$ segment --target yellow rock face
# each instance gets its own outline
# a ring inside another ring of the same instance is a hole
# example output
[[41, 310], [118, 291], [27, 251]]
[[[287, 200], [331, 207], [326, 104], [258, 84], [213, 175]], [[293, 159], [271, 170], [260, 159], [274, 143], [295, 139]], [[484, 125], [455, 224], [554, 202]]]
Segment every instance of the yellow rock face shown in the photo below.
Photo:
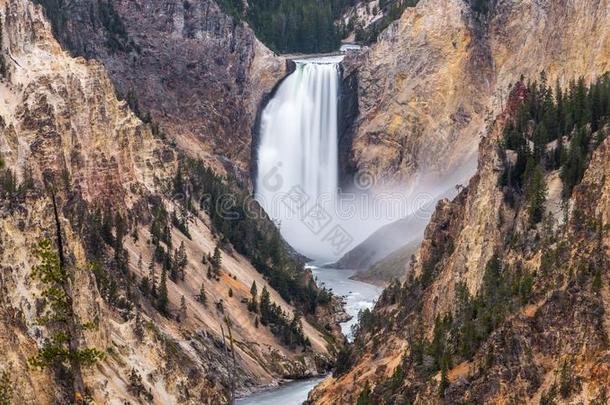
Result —
[[351, 156], [357, 168], [365, 168], [379, 177], [379, 184], [395, 185], [411, 181], [416, 173], [427, 172], [441, 179], [476, 157], [478, 141], [492, 118], [501, 110], [508, 94], [507, 87], [522, 75], [530, 79], [537, 79], [543, 70], [551, 83], [558, 79], [563, 84], [582, 75], [589, 79], [610, 69], [610, 30], [607, 23], [610, 17], [607, 1], [562, 2], [546, 1], [499, 1], [489, 17], [473, 15], [466, 2], [458, 0], [421, 0], [415, 8], [409, 9], [379, 37], [379, 41], [355, 62], [358, 66], [360, 115]]
[[[6, 167], [14, 172], [20, 184], [30, 178], [34, 185], [17, 203], [0, 200], [0, 373], [9, 369], [14, 403], [25, 404], [68, 403], [51, 372], [28, 369], [27, 361], [43, 342], [41, 328], [35, 324], [40, 288], [30, 276], [33, 264], [31, 253], [39, 239], [54, 236], [53, 211], [49, 195], [42, 184], [46, 182], [56, 188], [66, 252], [75, 268], [74, 287], [76, 312], [83, 319], [97, 322], [96, 330], [84, 333], [83, 343], [106, 351], [106, 360], [83, 373], [95, 403], [104, 404], [140, 401], [129, 388], [129, 376], [132, 369], [141, 375], [145, 389], [153, 395], [155, 404], [186, 403], [224, 404], [228, 402], [227, 388], [221, 384], [230, 368], [226, 352], [218, 348], [228, 328], [222, 326], [225, 316], [232, 320], [238, 379], [242, 381], [241, 389], [273, 383], [284, 375], [305, 375], [316, 370], [315, 357], [328, 357], [327, 342], [319, 331], [303, 320], [304, 332], [311, 342], [312, 350], [307, 353], [298, 353], [283, 346], [269, 328], [257, 327], [242, 300], [250, 297], [250, 286], [255, 280], [260, 290], [266, 285], [273, 300], [291, 317], [295, 309], [282, 299], [244, 257], [234, 252], [223, 257], [222, 276], [220, 282], [208, 282], [200, 259], [213, 251], [217, 241], [206, 215], [201, 211], [190, 226], [192, 241], [174, 230], [172, 235], [177, 246], [184, 241], [188, 259], [185, 282], [167, 284], [170, 306], [178, 309], [183, 296], [189, 316], [184, 323], [161, 316], [146, 303], [142, 303], [142, 319], [147, 326], [141, 343], [134, 337], [134, 319], [126, 320], [101, 298], [92, 272], [84, 270], [86, 259], [80, 231], [66, 212], [75, 207], [112, 207], [126, 218], [150, 195], [165, 199], [162, 183], [175, 174], [177, 163], [176, 149], [154, 137], [151, 130], [132, 113], [125, 102], [117, 99], [115, 90], [104, 68], [99, 62], [70, 57], [56, 42], [40, 7], [27, 0], [0, 0], [3, 34], [2, 53], [8, 66], [7, 76], [0, 79], [0, 154]], [[152, 259], [147, 225], [135, 226], [138, 241], [126, 236], [124, 244], [129, 258], [130, 271], [140, 280]], [[275, 59], [260, 45], [260, 55], [253, 59], [254, 71], [268, 72]], [[197, 302], [200, 286], [205, 279], [209, 303], [206, 307]], [[224, 313], [217, 311], [214, 303], [224, 301]], [[274, 78], [270, 75], [259, 79], [268, 84]], [[177, 209], [173, 201], [163, 201], [171, 209]], [[102, 272], [111, 271], [100, 262]], [[141, 257], [145, 268], [137, 267]]]

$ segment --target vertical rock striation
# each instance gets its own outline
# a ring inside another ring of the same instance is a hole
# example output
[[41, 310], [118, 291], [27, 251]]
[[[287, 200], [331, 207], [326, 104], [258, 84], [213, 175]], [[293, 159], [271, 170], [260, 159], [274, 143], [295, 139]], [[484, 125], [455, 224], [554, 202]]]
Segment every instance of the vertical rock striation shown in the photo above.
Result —
[[589, 79], [610, 69], [610, 35], [607, 25], [610, 12], [607, 1], [522, 1], [502, 0], [490, 1], [487, 11], [479, 11], [468, 1], [421, 0], [415, 8], [409, 8], [379, 36], [378, 42], [352, 62], [358, 72], [358, 94], [359, 116], [351, 159], [356, 170], [366, 170], [376, 175], [380, 184], [391, 186], [412, 181], [416, 175], [430, 174], [432, 180], [439, 181], [451, 173], [462, 172], [454, 182], [464, 181], [473, 173], [478, 141], [492, 118], [502, 110], [508, 94], [508, 86], [522, 76], [535, 80], [543, 70], [552, 84], [557, 79], [564, 85], [570, 80], [581, 75]]
[[[92, 59], [71, 56], [57, 43], [41, 8], [28, 0], [1, 0], [0, 7], [3, 30], [1, 50], [7, 68], [0, 80], [0, 157], [2, 161], [0, 195], [0, 374], [8, 370], [13, 402], [21, 404], [68, 403], [72, 397], [69, 374], [60, 368], [58, 372], [32, 370], [27, 363], [48, 336], [47, 330], [35, 321], [41, 314], [40, 284], [30, 276], [35, 262], [32, 253], [39, 240], [56, 236], [50, 192], [55, 192], [67, 263], [73, 271], [75, 311], [83, 321], [91, 321], [95, 327], [82, 333], [81, 344], [105, 351], [106, 359], [84, 372], [84, 379], [94, 403], [138, 402], [152, 396], [153, 403], [229, 403], [232, 389], [241, 395], [274, 383], [284, 377], [306, 377], [324, 370], [332, 356], [324, 334], [303, 318], [303, 334], [311, 344], [305, 352], [288, 347], [267, 327], [257, 325], [246, 304], [253, 281], [269, 290], [271, 298], [290, 318], [297, 310], [279, 295], [245, 257], [226, 247], [217, 281], [208, 280], [201, 258], [212, 253], [219, 240], [205, 211], [195, 208], [188, 218], [190, 237], [171, 225], [167, 229], [177, 248], [183, 243], [187, 258], [183, 279], [167, 280], [169, 311], [164, 317], [138, 287], [149, 273], [148, 265], [155, 262], [151, 228], [160, 205], [170, 213], [181, 209], [166, 191], [175, 177], [182, 151], [134, 114], [127, 102], [117, 99], [114, 79], [106, 72], [106, 65]], [[102, 215], [111, 222], [120, 215], [123, 220], [122, 251], [117, 259], [118, 226], [103, 229], [94, 227]], [[250, 72], [268, 71], [263, 61], [250, 54], [247, 65]], [[96, 244], [94, 272], [87, 270], [94, 241], [106, 237], [112, 242]], [[88, 52], [85, 35], [78, 36], [74, 30], [74, 46]], [[95, 19], [93, 14], [79, 14], [79, 18], [66, 24], [72, 29], [81, 20]], [[208, 302], [206, 307], [198, 299], [202, 282], [206, 287]], [[319, 307], [324, 316], [333, 317], [333, 310]], [[233, 343], [228, 341], [228, 325], [232, 322]], [[256, 41], [251, 47], [266, 52]], [[187, 108], [169, 104], [168, 110]], [[156, 279], [160, 278], [160, 265], [156, 265]], [[209, 29], [219, 30], [216, 19]], [[163, 104], [162, 96], [155, 98], [155, 103]], [[155, 91], [141, 83], [140, 89]], [[120, 285], [112, 284], [118, 279], [125, 282]]]
[[55, 3], [40, 0], [54, 24], [54, 31], [62, 45], [74, 55], [101, 61], [108, 72], [119, 94], [130, 101], [131, 107], [142, 117], [149, 115], [163, 132], [191, 154], [216, 159], [223, 165], [233, 164], [241, 176], [248, 171], [250, 155], [250, 131], [255, 122], [258, 103], [285, 74], [286, 64], [258, 41], [248, 26], [223, 13], [214, 1], [156, 1], [107, 1], [88, 0], [68, 3], [56, 9]]

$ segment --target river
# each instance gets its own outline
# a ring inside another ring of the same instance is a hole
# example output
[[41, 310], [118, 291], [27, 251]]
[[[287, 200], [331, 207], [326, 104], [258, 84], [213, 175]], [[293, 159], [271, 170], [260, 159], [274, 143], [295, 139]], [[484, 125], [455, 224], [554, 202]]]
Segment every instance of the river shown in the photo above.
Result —
[[[312, 271], [319, 285], [331, 289], [334, 294], [345, 299], [345, 308], [347, 313], [354, 318], [341, 324], [342, 331], [351, 342], [352, 339], [352, 326], [356, 324], [358, 312], [366, 308], [372, 308], [382, 289], [373, 285], [349, 279], [355, 272], [351, 270], [341, 270], [311, 266]], [[297, 405], [306, 400], [309, 392], [316, 385], [325, 378], [314, 378], [305, 380], [289, 382], [277, 388], [259, 392], [236, 401], [237, 405]]]
[[343, 270], [327, 268], [319, 268], [311, 266], [312, 271], [319, 286], [329, 288], [336, 296], [345, 298], [345, 310], [353, 319], [341, 324], [342, 332], [350, 342], [353, 340], [352, 327], [358, 322], [358, 313], [362, 310], [372, 308], [383, 289], [379, 287], [366, 283], [350, 279], [356, 272], [352, 270]]
[[[392, 220], [370, 213], [369, 199], [355, 197], [367, 197], [371, 184], [365, 181], [357, 181], [349, 192], [339, 188], [338, 126], [342, 55], [296, 59], [294, 72], [284, 79], [262, 111], [258, 132], [260, 137], [257, 152], [257, 168], [255, 182], [255, 198], [271, 218], [277, 221], [283, 237], [296, 251], [320, 263], [334, 262], [380, 227]], [[350, 279], [354, 271], [325, 268], [310, 266], [319, 286], [323, 286], [344, 299], [346, 312], [354, 318], [340, 325], [348, 340], [352, 340], [352, 327], [356, 324], [359, 311], [373, 306], [381, 291], [379, 287]], [[277, 388], [258, 393], [236, 401], [242, 405], [294, 405], [303, 403], [312, 388], [323, 379], [317, 378], [288, 383]], [[355, 202], [347, 207], [344, 200]]]

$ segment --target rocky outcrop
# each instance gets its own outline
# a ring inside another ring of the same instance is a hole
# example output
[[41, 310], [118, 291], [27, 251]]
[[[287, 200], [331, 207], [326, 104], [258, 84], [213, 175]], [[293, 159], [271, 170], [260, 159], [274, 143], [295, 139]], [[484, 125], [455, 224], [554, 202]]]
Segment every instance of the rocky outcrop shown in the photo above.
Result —
[[213, 0], [197, 1], [128, 1], [106, 1], [88, 0], [59, 5], [51, 1], [40, 0], [54, 24], [54, 30], [62, 45], [74, 55], [99, 60], [104, 65], [121, 97], [126, 98], [141, 117], [150, 116], [164, 134], [175, 141], [190, 154], [216, 160], [219, 168], [236, 169], [239, 175], [248, 174], [250, 154], [250, 133], [255, 121], [259, 102], [285, 74], [286, 65], [283, 59], [276, 56], [258, 41], [249, 27], [224, 14]]
[[[353, 64], [347, 64], [341, 63], [341, 81], [339, 101], [338, 140], [339, 183], [341, 187], [349, 188], [353, 183], [353, 176], [355, 172], [351, 158], [351, 152], [353, 148], [353, 140], [356, 127], [356, 121], [358, 114], [358, 74], [357, 70], [353, 69]], [[349, 52], [346, 56], [349, 59], [353, 53]]]
[[[378, 42], [356, 59], [345, 63], [355, 63], [358, 77], [358, 103], [360, 113], [353, 143], [352, 163], [356, 170], [365, 170], [375, 174], [380, 185], [393, 186], [412, 181], [423, 174], [433, 174], [425, 181], [440, 181], [446, 176], [460, 171], [464, 163], [475, 160], [478, 140], [485, 133], [490, 117], [495, 117], [502, 109], [508, 93], [507, 88], [522, 75], [535, 80], [543, 70], [552, 84], [558, 78], [562, 84], [581, 75], [588, 79], [610, 68], [610, 34], [606, 22], [610, 17], [606, 1], [525, 1], [499, 0], [482, 3], [489, 4], [488, 11], [476, 12], [470, 1], [421, 0], [416, 7], [407, 9], [402, 16], [380, 35]], [[472, 168], [463, 171], [455, 182], [463, 182], [473, 173]]]
[[414, 242], [417, 246], [423, 235], [423, 230], [426, 227], [429, 215], [422, 212], [417, 214], [382, 227], [355, 248], [348, 252], [338, 261], [332, 264], [331, 267], [343, 269], [352, 269], [364, 271], [374, 264], [380, 261], [389, 255], [403, 247], [407, 244], [412, 245]]
[[[68, 55], [56, 41], [40, 7], [27, 0], [1, 0], [0, 4], [3, 32], [1, 50], [7, 68], [0, 80], [0, 161], [0, 293], [0, 374], [9, 378], [0, 382], [0, 390], [11, 385], [12, 401], [21, 404], [69, 403], [72, 399], [70, 373], [60, 367], [41, 371], [28, 367], [28, 361], [48, 338], [47, 329], [37, 323], [42, 307], [40, 282], [32, 278], [35, 245], [44, 238], [55, 240], [54, 195], [67, 264], [73, 274], [74, 310], [82, 322], [92, 321], [93, 327], [83, 331], [79, 343], [105, 351], [106, 358], [93, 367], [82, 369], [88, 392], [78, 394], [91, 397], [95, 403], [139, 402], [150, 396], [153, 403], [229, 403], [232, 391], [239, 395], [275, 383], [283, 377], [305, 377], [324, 371], [332, 357], [324, 333], [303, 319], [303, 332], [312, 345], [305, 352], [285, 346], [269, 327], [259, 326], [246, 305], [252, 283], [269, 290], [271, 299], [291, 317], [296, 309], [283, 299], [245, 257], [226, 246], [217, 280], [207, 278], [201, 258], [212, 253], [220, 240], [204, 210], [195, 208], [188, 217], [189, 237], [172, 225], [165, 229], [177, 247], [183, 244], [186, 257], [184, 279], [168, 280], [168, 314], [162, 315], [138, 286], [149, 273], [148, 265], [155, 262], [151, 223], [161, 205], [168, 213], [180, 211], [180, 202], [169, 199], [167, 189], [176, 173], [182, 151], [154, 131], [154, 125], [142, 122], [130, 109], [128, 103], [117, 99], [114, 83], [101, 62]], [[119, 223], [96, 227], [101, 215], [110, 223], [120, 216], [123, 229], [121, 250], [111, 246], [119, 239]], [[198, 299], [202, 283], [206, 284], [207, 306]], [[263, 68], [252, 54], [249, 69]], [[332, 318], [334, 311], [330, 308], [320, 315]], [[110, 239], [110, 243], [99, 243], [100, 237]], [[93, 254], [96, 262], [89, 272]], [[155, 277], [161, 277], [158, 264]]]
[[[524, 84], [518, 83], [514, 87], [503, 114], [498, 117], [480, 146], [477, 172], [468, 185], [453, 201], [444, 200], [439, 203], [426, 230], [424, 239], [403, 285], [395, 283], [384, 291], [375, 309], [357, 335], [351, 365], [347, 371], [322, 383], [309, 395], [310, 404], [332, 404], [355, 403], [358, 397], [365, 403], [439, 403], [542, 403], [607, 402], [607, 387], [610, 377], [608, 337], [610, 300], [608, 285], [609, 241], [605, 230], [608, 218], [608, 128], [601, 129], [595, 139], [604, 139], [594, 151], [583, 179], [568, 202], [567, 222], [556, 221], [548, 208], [544, 222], [532, 226], [525, 203], [509, 201], [500, 180], [508, 162], [498, 146], [506, 121], [512, 118], [527, 93]], [[556, 174], [547, 173], [547, 182]]]

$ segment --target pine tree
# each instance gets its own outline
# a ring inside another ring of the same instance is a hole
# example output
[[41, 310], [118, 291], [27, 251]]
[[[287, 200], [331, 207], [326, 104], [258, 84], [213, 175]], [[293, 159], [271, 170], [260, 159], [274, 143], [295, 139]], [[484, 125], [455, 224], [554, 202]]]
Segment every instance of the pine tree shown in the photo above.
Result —
[[441, 375], [441, 380], [439, 386], [439, 396], [444, 399], [445, 394], [445, 390], [446, 390], [450, 383], [448, 377], [448, 361], [445, 354], [442, 360]]
[[137, 309], [136, 316], [134, 322], [134, 334], [138, 340], [138, 341], [142, 341], [144, 337], [144, 331], [143, 324], [140, 311], [138, 310]]
[[373, 401], [371, 397], [371, 389], [368, 380], [365, 382], [364, 386], [357, 399], [356, 405], [373, 405]]
[[546, 199], [547, 189], [542, 168], [538, 165], [531, 170], [527, 177], [528, 178], [528, 182], [526, 190], [526, 197], [529, 204], [528, 210], [530, 221], [530, 223], [534, 224], [538, 223], [542, 220], [544, 213]]
[[142, 293], [144, 296], [148, 296], [150, 292], [150, 282], [148, 277], [146, 276], [142, 278], [140, 284], [140, 289]]
[[150, 283], [151, 293], [152, 297], [156, 298], [157, 296], [157, 287], [156, 282], [155, 267], [154, 260], [151, 259], [151, 261], [149, 265], [149, 274], [148, 278]]
[[169, 302], [167, 286], [167, 270], [163, 268], [162, 272], [159, 287], [158, 297], [157, 302], [157, 308], [162, 314], [167, 315], [168, 313], [168, 306]]
[[61, 251], [61, 238], [58, 242], [58, 254], [54, 250], [50, 239], [41, 240], [33, 254], [38, 263], [33, 268], [32, 277], [41, 283], [43, 287], [41, 296], [45, 298], [46, 312], [37, 319], [38, 323], [46, 325], [51, 334], [35, 355], [28, 360], [29, 364], [33, 367], [42, 369], [61, 366], [69, 368], [73, 376], [74, 392], [75, 399], [84, 393], [84, 383], [82, 379], [81, 366], [89, 366], [104, 358], [104, 353], [94, 347], [80, 348], [79, 344], [82, 332], [95, 326], [91, 322], [84, 323], [80, 320], [74, 310], [74, 298], [72, 294], [72, 286], [74, 275], [65, 265]]
[[211, 261], [212, 267], [213, 272], [217, 275], [219, 272], [221, 267], [222, 261], [222, 257], [220, 248], [218, 244], [215, 247]]
[[144, 386], [142, 382], [142, 378], [136, 370], [132, 368], [129, 375], [129, 380], [128, 391], [133, 395], [138, 398], [142, 395], [144, 395], [146, 391]]
[[178, 273], [183, 281], [185, 277], [185, 270], [188, 262], [188, 258], [187, 256], [184, 242], [181, 242], [179, 249], [176, 251], [175, 255], [174, 264]]
[[250, 312], [254, 312], [254, 313], [258, 312], [257, 292], [257, 288], [256, 281], [253, 281], [250, 291], [251, 295], [251, 299], [248, 302], [248, 303], [247, 307]]
[[212, 279], [213, 277], [211, 266], [207, 266], [207, 277], [208, 279]]
[[205, 286], [203, 282], [201, 284], [199, 295], [199, 302], [205, 305], [207, 303], [207, 299], [205, 290]]
[[187, 310], [186, 301], [184, 296], [183, 294], [181, 298], [180, 311], [180, 321], [185, 321], [187, 316]]
[[265, 285], [262, 291], [261, 296], [259, 308], [260, 312], [261, 319], [260, 320], [263, 325], [267, 325], [271, 318], [271, 304], [270, 295]]

